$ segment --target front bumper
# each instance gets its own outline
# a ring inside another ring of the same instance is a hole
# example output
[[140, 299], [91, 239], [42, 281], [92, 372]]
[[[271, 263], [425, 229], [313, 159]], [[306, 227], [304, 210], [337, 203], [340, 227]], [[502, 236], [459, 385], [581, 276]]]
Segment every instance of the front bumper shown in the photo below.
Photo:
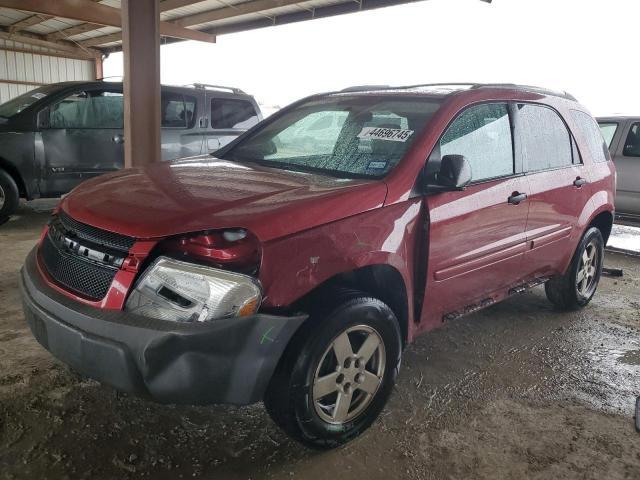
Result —
[[260, 401], [285, 347], [306, 316], [287, 317], [258, 314], [250, 317], [221, 320], [209, 323], [188, 324], [153, 319], [115, 310], [102, 310], [78, 303], [54, 290], [43, 280], [36, 264], [37, 256], [35, 248], [29, 255], [22, 269], [20, 285], [25, 316], [36, 340], [55, 356], [83, 375], [112, 386], [119, 390], [146, 396], [163, 403], [199, 404], [220, 403], [243, 405]]

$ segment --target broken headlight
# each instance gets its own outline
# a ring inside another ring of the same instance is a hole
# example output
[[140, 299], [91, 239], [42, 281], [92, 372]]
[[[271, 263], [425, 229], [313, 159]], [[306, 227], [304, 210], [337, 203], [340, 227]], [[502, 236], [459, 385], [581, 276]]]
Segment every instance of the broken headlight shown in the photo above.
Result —
[[204, 322], [223, 318], [247, 316], [257, 312], [261, 301], [261, 289], [257, 280], [247, 275], [181, 261], [162, 256], [154, 261], [144, 272], [126, 302], [125, 310], [140, 315], [165, 320], [184, 322]]

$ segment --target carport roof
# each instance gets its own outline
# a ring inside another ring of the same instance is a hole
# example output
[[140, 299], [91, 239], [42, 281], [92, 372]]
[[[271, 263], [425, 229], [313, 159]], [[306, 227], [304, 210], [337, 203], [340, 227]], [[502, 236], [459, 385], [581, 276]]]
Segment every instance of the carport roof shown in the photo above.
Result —
[[[160, 31], [164, 43], [187, 39], [214, 41], [216, 35], [337, 15], [388, 6], [415, 2], [420, 0], [310, 0], [306, 1], [276, 0], [159, 0], [161, 26]], [[10, 39], [80, 56], [94, 57], [100, 54], [120, 50], [122, 45], [120, 21], [115, 17], [120, 14], [121, 0], [58, 0], [52, 1], [18, 0], [0, 0], [0, 38]], [[492, 0], [481, 0], [490, 3]]]

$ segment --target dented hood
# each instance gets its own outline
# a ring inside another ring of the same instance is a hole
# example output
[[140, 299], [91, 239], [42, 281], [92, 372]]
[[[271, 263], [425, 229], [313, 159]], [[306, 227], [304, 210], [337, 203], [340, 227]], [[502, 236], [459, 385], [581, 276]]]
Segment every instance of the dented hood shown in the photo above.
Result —
[[383, 205], [387, 193], [384, 181], [339, 179], [320, 175], [288, 171], [251, 164], [237, 163], [204, 156], [175, 162], [159, 162], [144, 168], [128, 169], [87, 180], [61, 201], [61, 208], [78, 221], [103, 229], [139, 238], [154, 238], [212, 229], [240, 227], [250, 230], [263, 242], [363, 212]]

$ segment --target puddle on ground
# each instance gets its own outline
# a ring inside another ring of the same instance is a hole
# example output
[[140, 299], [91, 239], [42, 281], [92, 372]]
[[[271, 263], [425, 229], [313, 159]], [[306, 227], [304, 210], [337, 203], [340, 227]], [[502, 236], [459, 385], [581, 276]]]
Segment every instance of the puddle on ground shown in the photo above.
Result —
[[631, 350], [626, 352], [616, 359], [619, 362], [628, 365], [640, 365], [640, 350]]

